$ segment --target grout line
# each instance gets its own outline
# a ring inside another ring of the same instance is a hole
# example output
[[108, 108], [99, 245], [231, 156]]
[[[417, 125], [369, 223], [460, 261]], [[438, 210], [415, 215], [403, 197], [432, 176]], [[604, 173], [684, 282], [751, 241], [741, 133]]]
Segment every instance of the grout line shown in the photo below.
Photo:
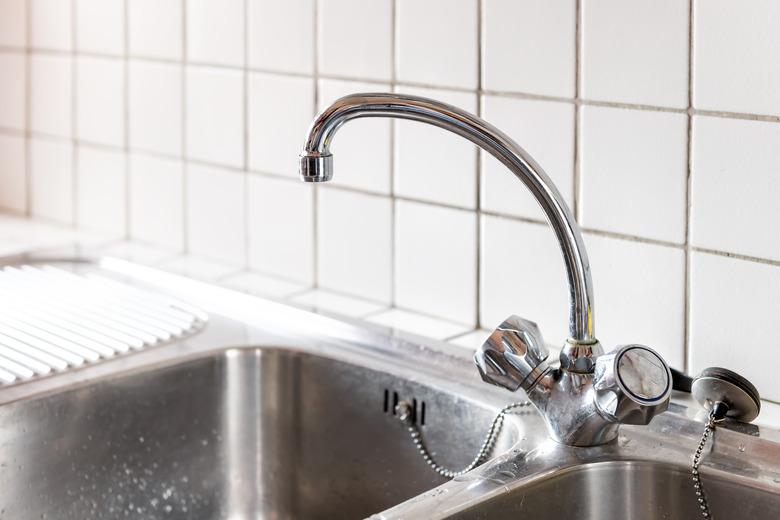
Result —
[[187, 0], [180, 0], [181, 4], [181, 14], [182, 18], [181, 23], [182, 32], [181, 49], [181, 60], [180, 64], [181, 70], [181, 151], [180, 149], [182, 163], [181, 168], [182, 177], [181, 181], [182, 197], [182, 207], [181, 211], [182, 225], [182, 254], [188, 254], [190, 253], [188, 210], [189, 212], [188, 189], [189, 165], [187, 155], [188, 140], [187, 123], [187, 117], [188, 113], [187, 106], [187, 74], [188, 70], [187, 61], [188, 57], [187, 46], [187, 39], [188, 35], [187, 26]]
[[581, 141], [581, 107], [580, 103], [581, 85], [581, 76], [580, 69], [582, 45], [581, 41], [582, 35], [582, 24], [581, 20], [582, 12], [582, 2], [577, 0], [575, 8], [575, 58], [574, 62], [575, 72], [575, 99], [574, 114], [573, 165], [572, 210], [575, 220], [578, 224], [582, 222], [582, 214], [581, 195], [580, 191], [581, 185], [581, 163], [580, 159]]
[[71, 137], [70, 139], [72, 151], [71, 163], [72, 175], [71, 190], [72, 216], [71, 214], [72, 227], [78, 228], [78, 205], [79, 201], [78, 192], [79, 167], [78, 128], [78, 71], [77, 34], [77, 8], [76, 4], [77, 0], [70, 0], [71, 22], [71, 48], [69, 54], [71, 61]]
[[[320, 94], [320, 84], [319, 57], [320, 17], [319, 0], [313, 0], [313, 39], [312, 43], [313, 60], [312, 60], [314, 88], [313, 89], [313, 112], [312, 117], [316, 117], [319, 111]], [[310, 184], [312, 204], [312, 285], [316, 289], [319, 285], [319, 216], [320, 211], [319, 198], [319, 187], [316, 182]]]
[[[483, 261], [482, 254], [482, 220], [481, 213], [483, 161], [482, 162], [483, 153], [479, 147], [473, 146], [476, 158], [475, 165], [475, 190], [474, 213], [476, 221], [475, 230], [475, 295], [474, 326], [478, 328], [481, 324], [482, 290], [482, 265]], [[485, 31], [484, 27], [486, 6], [484, 0], [478, 0], [477, 5], [477, 86], [479, 92], [483, 87], [483, 77], [484, 71], [483, 56]], [[477, 95], [477, 116], [482, 118], [484, 113], [483, 97]]]
[[683, 296], [683, 372], [687, 373], [691, 369], [690, 362], [691, 354], [690, 335], [691, 325], [690, 321], [691, 313], [690, 297], [691, 293], [691, 262], [690, 233], [692, 198], [692, 189], [693, 153], [692, 147], [693, 139], [693, 119], [692, 115], [693, 99], [693, 0], [689, 0], [688, 13], [689, 17], [688, 32], [688, 85], [687, 99], [688, 105], [686, 150], [687, 154], [685, 200], [686, 198], [685, 215], [684, 257]]
[[243, 108], [242, 113], [243, 135], [243, 160], [242, 176], [243, 188], [242, 192], [243, 202], [243, 220], [244, 224], [243, 237], [244, 249], [243, 260], [243, 264], [248, 270], [250, 263], [250, 247], [251, 243], [250, 224], [250, 178], [248, 174], [249, 168], [249, 151], [250, 147], [249, 124], [249, 95], [250, 81], [248, 68], [249, 56], [249, 0], [244, 0], [243, 5], [243, 66], [242, 70], [243, 88]]
[[25, 166], [24, 164], [25, 198], [24, 203], [25, 207], [24, 214], [28, 217], [32, 217], [33, 213], [32, 209], [33, 201], [32, 187], [31, 154], [32, 103], [32, 55], [31, 51], [32, 41], [32, 5], [29, 0], [25, 4], [25, 46], [24, 50], [25, 58], [25, 127], [23, 132], [24, 142], [24, 150]]
[[131, 227], [131, 179], [129, 150], [130, 144], [130, 69], [128, 56], [129, 50], [129, 2], [132, 0], [124, 0], [123, 4], [124, 16], [123, 24], [124, 34], [123, 42], [124, 48], [124, 93], [123, 98], [124, 108], [124, 144], [123, 148], [124, 156], [125, 212], [125, 222], [124, 237], [128, 241], [130, 237]]
[[[398, 223], [396, 191], [396, 170], [397, 166], [396, 155], [398, 144], [396, 134], [399, 130], [398, 122], [394, 118], [390, 118], [389, 183], [390, 214], [390, 307], [395, 308], [397, 301], [397, 288], [399, 263], [397, 243], [399, 239], [398, 234]], [[398, 0], [391, 0], [391, 59], [391, 67], [390, 88], [391, 92], [397, 92], [397, 79], [400, 53], [397, 46], [400, 45], [398, 13]]]

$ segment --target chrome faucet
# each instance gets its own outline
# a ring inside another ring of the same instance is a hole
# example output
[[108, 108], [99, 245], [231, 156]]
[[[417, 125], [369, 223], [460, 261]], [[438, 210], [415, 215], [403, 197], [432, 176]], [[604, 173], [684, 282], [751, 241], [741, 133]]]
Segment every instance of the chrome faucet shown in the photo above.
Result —
[[332, 139], [339, 128], [349, 120], [362, 117], [388, 117], [412, 120], [434, 125], [464, 137], [497, 158], [528, 188], [541, 207], [556, 235], [565, 263], [569, 293], [569, 336], [560, 352], [560, 367], [555, 367], [547, 362], [548, 352], [537, 324], [512, 315], [494, 331], [475, 355], [475, 362], [484, 381], [515, 391], [521, 387], [544, 418], [551, 436], [559, 442], [577, 446], [591, 446], [606, 443], [617, 438], [619, 424], [648, 424], [653, 416], [667, 409], [671, 391], [671, 372], [664, 360], [653, 349], [640, 345], [623, 345], [606, 354], [594, 334], [593, 290], [589, 262], [580, 230], [570, 210], [551, 180], [529, 154], [504, 133], [482, 119], [456, 107], [427, 98], [397, 94], [367, 93], [343, 97], [321, 112], [310, 125], [299, 165], [300, 178], [306, 182], [323, 182], [332, 179], [333, 157], [329, 150]]

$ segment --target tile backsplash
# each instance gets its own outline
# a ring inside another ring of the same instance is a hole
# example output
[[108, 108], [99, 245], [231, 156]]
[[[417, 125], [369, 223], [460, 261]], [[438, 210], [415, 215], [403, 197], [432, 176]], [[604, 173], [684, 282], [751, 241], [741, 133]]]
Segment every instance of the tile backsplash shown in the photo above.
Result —
[[598, 336], [606, 346], [633, 341], [656, 347], [674, 365], [693, 372], [718, 364], [745, 373], [769, 399], [780, 401], [780, 385], [763, 366], [780, 309], [780, 3], [771, 0], [578, 0], [0, 0], [0, 206], [2, 210], [147, 243], [256, 271], [231, 282], [249, 285], [273, 276], [276, 289], [319, 288], [300, 299], [358, 315], [393, 308], [370, 319], [391, 325], [401, 319], [438, 338], [495, 325], [512, 312], [539, 322], [550, 343], [562, 343], [567, 331], [567, 296], [563, 266], [554, 237], [529, 194], [501, 165], [462, 139], [416, 123], [373, 119], [348, 123], [335, 140], [337, 179], [327, 186], [306, 186], [296, 179], [296, 157], [312, 116], [339, 96], [356, 91], [393, 91], [437, 98], [479, 114], [512, 136], [543, 166], [572, 207], [584, 231], [594, 276]]

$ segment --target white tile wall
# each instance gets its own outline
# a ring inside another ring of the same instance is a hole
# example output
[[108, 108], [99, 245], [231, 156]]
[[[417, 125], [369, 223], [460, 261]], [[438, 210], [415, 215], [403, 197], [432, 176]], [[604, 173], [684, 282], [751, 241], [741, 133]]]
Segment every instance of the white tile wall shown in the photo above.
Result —
[[253, 0], [248, 2], [248, 18], [249, 30], [248, 58], [250, 67], [257, 69], [306, 74], [312, 74], [314, 67], [314, 37], [315, 31], [311, 30], [315, 26], [314, 7], [315, 0]]
[[[189, 66], [186, 72], [186, 114], [187, 154], [189, 158], [232, 166], [244, 166], [244, 79], [241, 72], [218, 68]], [[220, 100], [218, 104], [213, 101]]]
[[400, 306], [470, 325], [475, 325], [476, 307], [476, 215], [470, 211], [439, 207], [409, 201], [396, 201], [396, 303]]
[[396, 0], [397, 21], [397, 52], [396, 57], [397, 79], [403, 81], [475, 89], [478, 83], [478, 33], [477, 0]]
[[182, 86], [183, 78], [181, 65], [139, 60], [131, 60], [129, 64], [128, 79], [128, 118], [129, 146], [133, 148], [173, 155], [181, 154], [183, 138], [182, 133]]
[[[73, 133], [73, 107], [71, 102], [73, 94], [73, 60], [70, 56], [35, 54], [30, 58], [30, 77], [31, 81], [30, 90], [30, 129], [34, 132], [62, 137], [71, 137]], [[58, 88], [51, 87], [56, 84]]]
[[123, 146], [125, 137], [125, 119], [124, 100], [126, 84], [124, 67], [122, 63], [112, 59], [86, 57], [82, 56], [77, 59], [76, 72], [76, 135], [80, 140], [114, 146]]
[[404, 121], [364, 119], [347, 124], [334, 140], [336, 179], [330, 186], [304, 186], [295, 180], [296, 156], [311, 115], [342, 95], [358, 91], [395, 91], [437, 97], [483, 116], [519, 142], [549, 173], [584, 228], [595, 280], [597, 332], [606, 344], [645, 341], [678, 365], [694, 371], [712, 363], [734, 367], [755, 379], [764, 395], [780, 400], [780, 385], [761, 376], [752, 363], [762, 353], [762, 332], [772, 327], [780, 264], [777, 200], [780, 195], [780, 67], [776, 1], [672, 0], [625, 2], [618, 0], [288, 0], [132, 0], [0, 0], [0, 206], [69, 225], [101, 229], [185, 254], [166, 267], [211, 280], [251, 268], [259, 273], [236, 277], [235, 286], [283, 297], [308, 289], [303, 304], [359, 312], [371, 308], [371, 320], [441, 338], [459, 337], [476, 328], [490, 329], [512, 312], [536, 320], [551, 343], [561, 343], [567, 333], [567, 291], [558, 247], [532, 197], [493, 158], [476, 154], [473, 145], [436, 129]]
[[74, 29], [73, 18], [73, 6], [71, 1], [55, 0], [29, 0], [30, 6], [31, 47], [37, 49], [47, 49], [68, 51], [73, 48]]
[[20, 213], [26, 212], [27, 204], [26, 195], [27, 189], [26, 166], [25, 139], [21, 136], [0, 134], [0, 163], [3, 175], [0, 175], [0, 208]]
[[[696, 0], [694, 4], [694, 77], [693, 103], [696, 108], [748, 113], [780, 115], [780, 68], [777, 63], [780, 52], [780, 33], [777, 29], [777, 22], [780, 18], [780, 3], [773, 0], [753, 0], [746, 2], [734, 3], [727, 0]], [[724, 34], [732, 35], [725, 39]]]
[[76, 46], [79, 51], [118, 55], [124, 54], [125, 48], [124, 42], [125, 36], [124, 14], [125, 6], [125, 0], [75, 0], [76, 12], [76, 19], [75, 23], [78, 30], [76, 37]]
[[129, 234], [132, 238], [179, 251], [184, 248], [184, 177], [182, 161], [178, 160], [135, 153], [129, 157], [129, 189], [130, 193], [129, 222]]
[[79, 148], [77, 154], [77, 186], [76, 195], [77, 207], [76, 224], [86, 229], [106, 232], [120, 236], [125, 235], [127, 210], [125, 154], [119, 151], [84, 146]]
[[207, 0], [186, 0], [186, 20], [187, 56], [190, 61], [199, 63], [235, 66], [242, 66], [245, 61], [245, 44], [244, 40], [245, 28], [244, 16], [245, 12], [245, 0], [222, 0], [218, 2]]
[[0, 52], [0, 76], [4, 78], [0, 82], [0, 97], [3, 101], [0, 105], [0, 127], [15, 129], [25, 129], [25, 105], [27, 92], [25, 87], [26, 63], [24, 54], [16, 52]]
[[685, 0], [664, 0], [627, 2], [622, 0], [582, 0], [582, 17], [581, 24], [582, 38], [581, 57], [582, 95], [588, 99], [682, 108], [688, 105], [689, 4]]
[[32, 216], [43, 218], [66, 224], [72, 223], [74, 215], [73, 146], [70, 142], [66, 142], [43, 139], [31, 139], [30, 144], [30, 170], [31, 212]]
[[0, 0], [0, 46], [24, 48], [26, 46], [27, 32], [26, 14], [27, 4], [27, 0]]
[[580, 207], [582, 224], [590, 228], [677, 243], [685, 242], [685, 228], [687, 173], [687, 116], [683, 114], [655, 111], [640, 111], [606, 107], [586, 106], [581, 110], [580, 155]]
[[572, 98], [575, 94], [576, 26], [577, 0], [561, 0], [553, 2], [545, 0], [490, 0], [483, 3], [484, 30], [483, 34], [484, 50], [482, 69], [484, 88], [493, 91], [519, 92]]
[[183, 23], [182, 16], [184, 0], [133, 0], [127, 2], [128, 52], [131, 56], [150, 57], [175, 60], [181, 58], [183, 50], [182, 39]]
[[693, 160], [691, 195], [691, 241], [695, 246], [757, 257], [780, 260], [780, 233], [777, 226], [780, 221], [780, 207], [777, 203], [780, 191], [780, 125], [775, 123], [707, 117], [694, 117]]

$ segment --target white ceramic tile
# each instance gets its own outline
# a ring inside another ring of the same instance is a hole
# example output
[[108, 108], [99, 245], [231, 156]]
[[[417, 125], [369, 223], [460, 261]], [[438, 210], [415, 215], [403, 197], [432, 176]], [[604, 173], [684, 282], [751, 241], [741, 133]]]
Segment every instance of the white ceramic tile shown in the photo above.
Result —
[[25, 140], [22, 136], [0, 134], [0, 208], [22, 213], [26, 211], [26, 197], [27, 189]]
[[69, 142], [32, 139], [30, 143], [30, 166], [31, 210], [33, 216], [46, 218], [62, 223], [69, 224], [73, 222], [73, 145]]
[[77, 58], [77, 102], [76, 106], [77, 134], [79, 140], [115, 146], [123, 146], [125, 137], [124, 126], [124, 91], [125, 75], [122, 61], [112, 59], [83, 57]]
[[132, 0], [127, 3], [128, 29], [128, 51], [129, 55], [170, 59], [180, 59], [182, 55], [182, 32], [183, 0]]
[[467, 326], [398, 309], [392, 309], [385, 312], [370, 316], [366, 320], [370, 322], [386, 326], [398, 331], [407, 332], [434, 339], [443, 340], [463, 333], [469, 330]]
[[780, 382], [774, 373], [767, 365], [773, 346], [771, 335], [777, 324], [777, 310], [780, 305], [780, 267], [702, 253], [693, 252], [691, 265], [690, 342], [690, 373], [696, 373], [710, 366], [726, 367], [741, 374], [752, 382], [759, 390], [762, 397], [776, 401], [780, 399]]
[[448, 340], [448, 343], [462, 347], [471, 353], [483, 345], [492, 332], [485, 329], [478, 329]]
[[72, 58], [68, 56], [37, 54], [32, 54], [30, 60], [31, 71], [30, 110], [30, 125], [31, 131], [64, 137], [71, 137], [73, 132], [72, 93]]
[[491, 0], [483, 4], [484, 42], [482, 63], [484, 88], [499, 91], [511, 91], [573, 98], [575, 90], [575, 64], [576, 4], [575, 0], [551, 2], [544, 0]]
[[476, 88], [478, 84], [478, 0], [397, 0], [396, 5], [397, 33], [397, 78], [402, 81], [466, 88]]
[[[395, 193], [398, 195], [472, 208], [476, 206], [477, 159], [478, 155], [476, 146], [460, 136], [423, 123], [407, 121], [396, 121], [395, 126]], [[433, 98], [456, 106], [472, 113], [477, 112], [477, 95], [452, 91], [401, 87], [398, 91], [402, 93]]]
[[138, 154], [132, 154], [130, 158], [129, 173], [130, 177], [129, 188], [130, 192], [129, 231], [132, 238], [163, 246], [179, 251], [183, 248], [184, 233], [183, 184], [183, 167], [181, 161]]
[[776, 123], [708, 117], [695, 117], [693, 129], [693, 149], [691, 229], [691, 243], [696, 246], [753, 256], [780, 260], [780, 235], [777, 224], [780, 219], [780, 206], [776, 203], [780, 192], [780, 147], [780, 126]]
[[113, 233], [124, 234], [127, 220], [126, 161], [124, 152], [81, 146], [77, 150], [77, 191], [76, 195], [77, 209], [77, 225], [82, 228]]
[[390, 80], [392, 75], [392, 34], [393, 0], [318, 0], [319, 40], [319, 72], [322, 74], [380, 80]]
[[584, 0], [582, 7], [582, 47], [581, 52], [582, 96], [588, 99], [685, 108], [688, 103], [689, 2], [677, 0], [659, 0], [652, 2], [626, 2], [622, 0]]
[[[487, 96], [483, 100], [483, 113], [485, 118], [510, 136], [539, 163], [555, 184], [566, 202], [571, 206], [573, 189], [574, 151], [574, 108], [572, 104], [566, 103]], [[482, 209], [530, 218], [544, 219], [542, 211], [526, 187], [504, 166], [491, 156], [482, 152]]]
[[182, 69], [180, 65], [136, 60], [131, 60], [129, 71], [129, 143], [131, 148], [148, 150], [173, 155], [181, 155], [182, 147]]
[[297, 73], [312, 73], [314, 65], [314, 20], [315, 0], [288, 0], [281, 2], [274, 0], [254, 0], [248, 2], [249, 18], [249, 48], [249, 64], [251, 68]]
[[687, 165], [687, 116], [683, 114], [584, 106], [581, 115], [581, 171], [580, 190], [581, 223], [586, 227], [654, 239], [680, 243], [685, 241]]
[[145, 265], [155, 266], [179, 256], [172, 249], [156, 246], [151, 246], [145, 243], [141, 243], [133, 241], [122, 241], [117, 243], [113, 243], [106, 247], [97, 248], [94, 252], [102, 256], [108, 256], [118, 258]]
[[125, 26], [125, 0], [75, 0], [76, 20], [76, 46], [79, 51], [120, 55], [124, 54]]
[[0, 0], [0, 46], [17, 47], [26, 47], [27, 25], [27, 18], [26, 14], [27, 6], [27, 0]]
[[0, 127], [25, 130], [25, 105], [26, 101], [25, 73], [26, 67], [25, 54], [18, 52], [0, 52], [0, 88]]
[[249, 244], [249, 266], [256, 270], [309, 284], [313, 281], [313, 193], [312, 186], [295, 180], [289, 181], [251, 175], [249, 179], [248, 212]]
[[694, 11], [693, 103], [697, 108], [715, 110], [780, 115], [780, 68], [777, 64], [780, 51], [780, 33], [777, 29], [780, 16], [780, 3], [773, 0], [757, 0], [736, 3], [725, 0], [695, 1]]
[[290, 301], [294, 303], [303, 305], [317, 312], [333, 313], [355, 318], [359, 318], [369, 314], [377, 312], [386, 308], [385, 305], [339, 294], [329, 291], [321, 289], [316, 289], [291, 298]]
[[[391, 135], [391, 120], [383, 118], [364, 118], [351, 121], [341, 128], [330, 146], [334, 156], [334, 181], [343, 185], [385, 194], [390, 193]], [[319, 89], [320, 111], [338, 99], [349, 94], [365, 92], [391, 92], [391, 86], [345, 81], [321, 80]]]
[[318, 227], [317, 231], [318, 249], [318, 278], [320, 286], [380, 302], [389, 302], [391, 293], [392, 217], [391, 201], [387, 198], [343, 191], [323, 186], [318, 191]]
[[[609, 351], [618, 345], [633, 343], [644, 344], [659, 352], [671, 366], [680, 369], [684, 366], [684, 287], [685, 261], [682, 249], [591, 235], [585, 235], [586, 245], [590, 260], [595, 294], [595, 331], [605, 350]], [[558, 275], [565, 279], [564, 270]]]
[[222, 169], [191, 164], [187, 170], [187, 240], [189, 252], [194, 255], [232, 264], [241, 265], [245, 264], [245, 206], [244, 202], [245, 174]]
[[239, 265], [215, 261], [201, 257], [190, 255], [183, 255], [158, 266], [160, 269], [180, 275], [205, 281], [216, 281], [237, 272]]
[[314, 79], [293, 77], [254, 73], [250, 75], [249, 96], [249, 161], [251, 169], [260, 171], [288, 175], [297, 179], [297, 158], [302, 148], [306, 131], [314, 116]]
[[244, 22], [245, 0], [224, 0], [217, 2], [210, 0], [186, 0], [186, 18], [187, 57], [190, 62], [238, 66], [244, 66]]
[[754, 423], [760, 425], [766, 426], [777, 429], [780, 428], [780, 404], [762, 400], [759, 416], [755, 419]]
[[30, 4], [31, 44], [33, 48], [52, 49], [68, 51], [73, 48], [72, 18], [72, 2], [60, 0], [29, 0]]
[[532, 224], [495, 217], [484, 216], [482, 222], [481, 297], [481, 328], [492, 330], [509, 316], [515, 314], [538, 324], [547, 343], [551, 345], [562, 345], [568, 335], [568, 292], [563, 261], [553, 232], [545, 225]]
[[471, 212], [412, 202], [398, 201], [396, 207], [396, 301], [398, 306], [470, 325], [474, 324], [476, 312], [476, 277], [477, 271], [476, 216]]
[[219, 284], [225, 287], [254, 295], [275, 298], [283, 298], [302, 291], [306, 289], [305, 285], [249, 271], [247, 271], [234, 275], [232, 275], [220, 280]]
[[187, 157], [234, 166], [242, 166], [244, 153], [244, 110], [243, 95], [244, 89], [242, 73], [235, 71], [204, 67], [187, 67], [186, 106]]

